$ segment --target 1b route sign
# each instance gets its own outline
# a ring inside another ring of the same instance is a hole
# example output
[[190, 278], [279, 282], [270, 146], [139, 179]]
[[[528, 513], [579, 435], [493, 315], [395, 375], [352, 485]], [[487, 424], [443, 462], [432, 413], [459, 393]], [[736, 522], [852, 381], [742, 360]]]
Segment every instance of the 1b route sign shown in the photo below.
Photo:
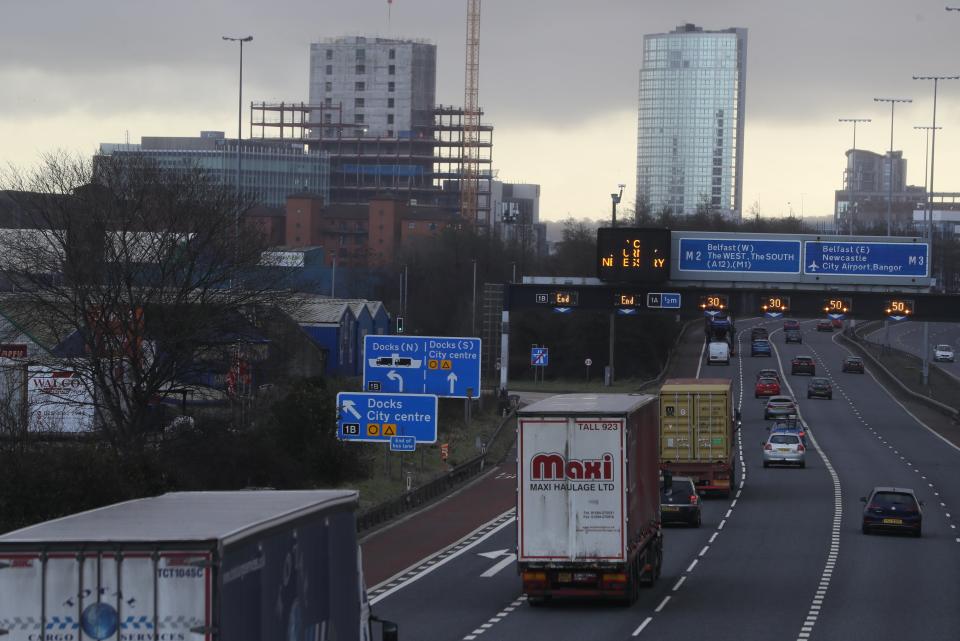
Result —
[[437, 439], [437, 396], [420, 394], [381, 394], [342, 392], [337, 395], [338, 418], [338, 437], [345, 441], [388, 442], [395, 437], [413, 437], [417, 443], [434, 443]]

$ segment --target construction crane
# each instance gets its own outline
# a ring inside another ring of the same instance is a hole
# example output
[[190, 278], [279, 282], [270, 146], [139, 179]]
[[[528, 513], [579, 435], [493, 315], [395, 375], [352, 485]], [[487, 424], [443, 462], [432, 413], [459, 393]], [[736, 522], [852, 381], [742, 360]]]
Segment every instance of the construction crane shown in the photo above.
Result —
[[462, 141], [463, 149], [463, 157], [461, 187], [461, 216], [472, 225], [477, 223], [479, 136], [480, 114], [478, 103], [479, 75], [479, 52], [480, 36], [479, 32], [481, 0], [467, 0], [465, 80], [463, 135]]

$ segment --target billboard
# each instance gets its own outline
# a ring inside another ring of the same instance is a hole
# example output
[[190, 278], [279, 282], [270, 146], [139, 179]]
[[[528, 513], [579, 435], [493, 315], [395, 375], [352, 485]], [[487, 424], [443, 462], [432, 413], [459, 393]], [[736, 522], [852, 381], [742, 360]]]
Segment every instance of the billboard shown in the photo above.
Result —
[[27, 400], [29, 411], [29, 432], [67, 432], [72, 433], [90, 431], [94, 424], [93, 400], [86, 385], [81, 379], [79, 373], [67, 368], [56, 368], [36, 365], [28, 367]]

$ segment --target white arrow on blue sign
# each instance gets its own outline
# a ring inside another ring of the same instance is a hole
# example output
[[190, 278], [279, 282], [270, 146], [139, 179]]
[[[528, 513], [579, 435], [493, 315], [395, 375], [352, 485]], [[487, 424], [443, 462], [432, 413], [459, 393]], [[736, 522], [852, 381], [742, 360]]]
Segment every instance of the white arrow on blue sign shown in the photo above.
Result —
[[481, 338], [366, 335], [364, 341], [364, 367], [363, 371], [364, 389], [368, 391], [422, 394], [433, 394], [441, 397], [464, 398], [479, 397], [481, 369]]
[[408, 437], [422, 443], [434, 443], [437, 439], [437, 396], [418, 394], [388, 394], [342, 392], [337, 395], [338, 417], [338, 437], [345, 441], [389, 442], [396, 437]]
[[542, 347], [531, 348], [531, 366], [543, 367], [547, 366], [549, 362], [549, 352], [548, 348]]
[[805, 241], [804, 246], [805, 255], [804, 266], [804, 274], [822, 276], [850, 276], [883, 277], [899, 276], [914, 278], [929, 276], [929, 246], [924, 243], [817, 241]]

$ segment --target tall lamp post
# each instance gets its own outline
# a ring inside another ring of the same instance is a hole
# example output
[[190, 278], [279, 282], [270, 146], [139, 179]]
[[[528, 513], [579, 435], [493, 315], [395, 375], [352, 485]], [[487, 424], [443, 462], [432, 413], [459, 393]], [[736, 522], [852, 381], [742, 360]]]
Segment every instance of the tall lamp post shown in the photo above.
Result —
[[625, 184], [618, 184], [619, 193], [611, 193], [612, 209], [612, 227], [616, 227], [616, 213], [617, 205], [621, 202], [623, 191], [625, 187]]
[[[858, 123], [867, 123], [872, 122], [872, 119], [866, 118], [839, 118], [837, 122], [853, 124], [853, 144], [851, 158], [851, 166], [847, 173], [848, 209], [848, 234], [853, 235], [853, 216], [856, 202], [855, 201], [854, 190], [853, 185], [855, 180], [856, 168], [856, 128]], [[851, 170], [855, 176], [851, 178]]]
[[874, 102], [889, 102], [891, 107], [891, 121], [890, 138], [889, 161], [888, 190], [887, 210], [886, 215], [887, 221], [887, 236], [890, 236], [892, 232], [892, 205], [893, 183], [893, 131], [894, 109], [896, 103], [911, 103], [913, 99], [881, 98], [874, 98]]
[[[924, 181], [925, 196], [930, 191], [928, 182], [929, 172], [929, 155], [930, 131], [935, 129], [938, 130], [942, 129], [942, 126], [913, 126], [915, 130], [925, 130], [925, 170]], [[927, 215], [930, 213], [929, 200], [928, 198], [924, 205], [924, 226], [923, 230], [924, 238], [928, 237]]]
[[242, 129], [242, 93], [243, 71], [243, 43], [252, 41], [253, 36], [239, 37], [222, 36], [223, 41], [238, 42], [240, 54], [239, 69], [238, 113], [237, 159], [237, 188], [238, 200], [241, 193], [241, 151]]
[[[960, 75], [944, 76], [929, 75], [927, 76], [913, 76], [913, 80], [933, 80], [934, 88], [933, 98], [932, 135], [930, 154], [929, 185], [927, 191], [927, 197], [925, 217], [925, 237], [929, 243], [928, 264], [928, 270], [932, 273], [933, 246], [932, 231], [932, 208], [933, 204], [932, 197], [934, 186], [935, 156], [936, 130], [937, 132], [936, 117], [937, 95], [938, 84], [940, 80], [960, 80]], [[925, 387], [928, 383], [929, 371], [929, 324], [925, 321], [923, 327], [923, 350], [922, 383]]]

